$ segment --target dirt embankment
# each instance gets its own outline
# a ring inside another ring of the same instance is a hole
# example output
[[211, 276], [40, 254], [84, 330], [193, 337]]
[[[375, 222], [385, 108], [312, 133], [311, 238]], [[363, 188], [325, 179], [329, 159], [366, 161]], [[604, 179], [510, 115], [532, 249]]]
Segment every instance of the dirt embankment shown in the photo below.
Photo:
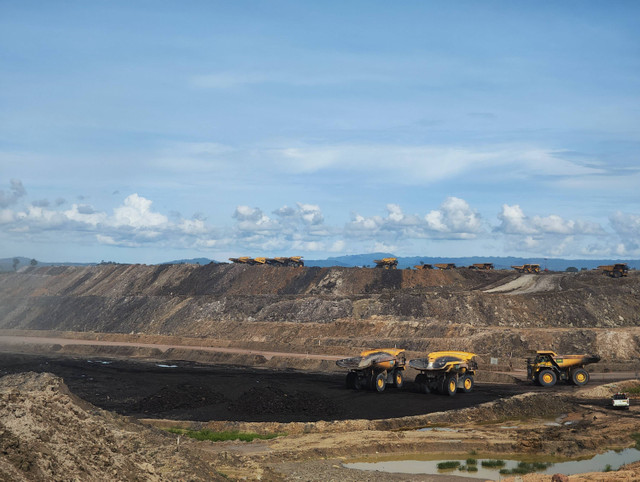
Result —
[[0, 330], [33, 330], [87, 333], [135, 334], [172, 336], [205, 341], [213, 339], [218, 346], [234, 346], [254, 349], [342, 354], [363, 347], [402, 346], [417, 352], [446, 348], [463, 349], [494, 357], [525, 357], [531, 349], [552, 348], [561, 352], [594, 351], [609, 359], [630, 359], [638, 356], [640, 313], [640, 277], [633, 271], [627, 279], [613, 279], [597, 273], [520, 275], [511, 271], [441, 270], [388, 270], [357, 268], [291, 268], [213, 264], [205, 266], [185, 265], [110, 265], [106, 266], [30, 268], [23, 272], [0, 274]]
[[72, 395], [60, 379], [49, 374], [28, 373], [6, 376], [0, 380], [0, 479], [18, 481], [72, 480], [224, 480], [211, 465], [203, 461], [189, 440], [183, 441], [184, 450], [177, 450], [175, 437], [158, 430], [152, 429], [134, 421], [97, 408]]
[[[178, 426], [198, 429], [206, 426], [215, 430], [228, 428], [286, 435], [269, 441], [211, 443], [194, 441], [97, 408], [72, 394], [61, 379], [47, 373], [24, 373], [0, 377], [0, 480], [34, 481], [55, 480], [258, 480], [407, 480], [406, 476], [371, 474], [342, 467], [341, 463], [353, 457], [374, 459], [381, 454], [406, 458], [415, 453], [441, 453], [443, 457], [470, 453], [498, 457], [506, 453], [526, 455], [573, 457], [591, 455], [602, 450], [632, 446], [633, 442], [629, 435], [640, 430], [635, 404], [629, 412], [616, 412], [606, 408], [599, 397], [617, 390], [621, 385], [585, 389], [581, 392], [527, 393], [469, 408], [391, 420], [352, 420], [295, 424], [217, 423], [202, 424], [156, 420], [151, 423], [159, 427]], [[637, 465], [617, 472], [575, 476], [570, 480], [638, 480], [640, 469]], [[442, 480], [437, 476], [417, 476], [410, 480]], [[550, 480], [550, 476], [531, 476], [533, 480]], [[560, 423], [549, 423], [549, 417], [559, 417]], [[430, 431], [414, 430], [427, 425]]]

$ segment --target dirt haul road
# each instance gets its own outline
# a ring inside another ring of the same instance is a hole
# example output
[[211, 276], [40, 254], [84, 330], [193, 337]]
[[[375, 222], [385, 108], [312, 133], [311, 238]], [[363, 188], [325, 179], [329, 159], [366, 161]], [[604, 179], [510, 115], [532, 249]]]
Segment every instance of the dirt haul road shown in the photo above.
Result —
[[72, 392], [81, 398], [101, 408], [136, 417], [200, 421], [302, 422], [324, 420], [367, 419], [371, 420], [417, 415], [472, 406], [524, 392], [532, 387], [515, 384], [477, 384], [473, 392], [452, 397], [418, 393], [410, 380], [401, 391], [389, 386], [383, 393], [346, 389], [344, 373], [326, 374], [292, 371], [277, 371], [227, 366], [210, 366], [181, 362], [171, 364], [95, 358], [76, 358], [0, 353], [0, 375], [27, 372], [48, 372], [61, 377]]

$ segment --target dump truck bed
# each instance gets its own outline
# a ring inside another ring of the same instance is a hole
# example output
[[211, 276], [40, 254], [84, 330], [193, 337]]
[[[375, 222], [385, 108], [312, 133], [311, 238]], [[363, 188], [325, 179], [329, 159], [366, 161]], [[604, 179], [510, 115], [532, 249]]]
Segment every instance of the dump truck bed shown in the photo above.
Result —
[[388, 370], [398, 366], [404, 366], [404, 350], [400, 349], [395, 349], [381, 350], [371, 350], [363, 351], [360, 356], [342, 359], [337, 361], [336, 364], [341, 367], [353, 370], [362, 370], [371, 367]]

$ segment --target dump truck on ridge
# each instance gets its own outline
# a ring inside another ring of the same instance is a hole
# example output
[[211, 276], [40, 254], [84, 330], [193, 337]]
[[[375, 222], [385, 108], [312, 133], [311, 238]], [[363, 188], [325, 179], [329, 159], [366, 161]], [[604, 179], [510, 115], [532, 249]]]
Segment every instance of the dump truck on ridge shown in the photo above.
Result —
[[429, 264], [421, 264], [419, 265], [415, 265], [414, 268], [418, 270], [430, 270], [434, 269], [433, 265]]
[[586, 385], [590, 378], [589, 374], [585, 368], [586, 365], [600, 361], [600, 356], [591, 354], [571, 355], [559, 355], [552, 351], [546, 350], [541, 351], [537, 351], [534, 359], [527, 359], [527, 378], [535, 383], [544, 387], [550, 387], [556, 384], [560, 380], [580, 386]]
[[295, 267], [300, 267], [305, 266], [301, 256], [295, 256], [293, 257], [283, 257], [267, 258], [266, 263], [270, 265], [278, 266]]
[[404, 381], [404, 372], [406, 361], [404, 349], [391, 348], [389, 349], [377, 349], [362, 351], [359, 357], [346, 358], [335, 362], [338, 366], [349, 369], [346, 378], [346, 387], [358, 390], [365, 388], [374, 389], [378, 392], [383, 392], [387, 384], [391, 384], [398, 388], [402, 388]]
[[415, 377], [415, 382], [420, 391], [427, 393], [436, 392], [453, 396], [460, 389], [465, 392], [470, 392], [474, 385], [474, 377], [478, 366], [474, 358], [477, 356], [473, 353], [457, 351], [441, 351], [429, 353], [426, 358], [409, 360], [409, 366], [421, 372]]
[[510, 267], [516, 270], [520, 273], [539, 274], [540, 272], [540, 265], [538, 264], [523, 264], [525, 265], [517, 266], [512, 266]]
[[374, 260], [374, 263], [376, 263], [376, 268], [389, 269], [396, 269], [398, 264], [397, 258], [391, 257], [389, 258], [385, 258], [377, 260]]
[[264, 257], [250, 258], [252, 257], [244, 256], [246, 257], [232, 258], [228, 258], [231, 262], [239, 264], [258, 265], [265, 265], [265, 264], [277, 266], [283, 266], [298, 267], [305, 266], [301, 256], [268, 258]]
[[493, 270], [494, 268], [494, 264], [492, 263], [476, 263], [468, 267], [469, 269], [484, 270]]
[[244, 257], [234, 258], [229, 258], [229, 259], [232, 263], [253, 265], [257, 264], [253, 258], [246, 256], [242, 256]]
[[453, 263], [438, 263], [433, 265], [439, 269], [444, 270], [456, 269], [456, 265]]
[[625, 263], [619, 263], [612, 265], [603, 265], [598, 267], [598, 269], [602, 270], [603, 274], [608, 275], [612, 277], [617, 278], [628, 276], [628, 265]]

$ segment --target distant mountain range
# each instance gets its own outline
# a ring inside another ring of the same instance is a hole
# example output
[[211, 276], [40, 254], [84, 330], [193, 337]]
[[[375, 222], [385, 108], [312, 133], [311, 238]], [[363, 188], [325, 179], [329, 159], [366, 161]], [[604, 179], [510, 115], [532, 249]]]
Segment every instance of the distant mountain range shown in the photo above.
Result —
[[[478, 256], [466, 257], [444, 257], [413, 256], [409, 257], [398, 257], [398, 269], [410, 268], [419, 264], [453, 263], [457, 266], [462, 267], [478, 263], [493, 263], [496, 269], [508, 269], [513, 265], [521, 265], [526, 263], [539, 264], [541, 268], [553, 271], [564, 271], [570, 267], [581, 269], [593, 269], [599, 266], [619, 262], [627, 263], [630, 269], [640, 269], [640, 260], [588, 259], [534, 258]], [[347, 255], [318, 260], [304, 259], [305, 266], [312, 267], [375, 267], [374, 259], [379, 259], [387, 257], [397, 257], [389, 253], [371, 253], [367, 254]], [[23, 257], [0, 259], [0, 272], [15, 271], [33, 265], [34, 260], [36, 266], [85, 266], [116, 263], [104, 261], [93, 263], [53, 262], [43, 262]], [[194, 264], [203, 265], [220, 262], [207, 258], [191, 258], [164, 262], [159, 264]]]

